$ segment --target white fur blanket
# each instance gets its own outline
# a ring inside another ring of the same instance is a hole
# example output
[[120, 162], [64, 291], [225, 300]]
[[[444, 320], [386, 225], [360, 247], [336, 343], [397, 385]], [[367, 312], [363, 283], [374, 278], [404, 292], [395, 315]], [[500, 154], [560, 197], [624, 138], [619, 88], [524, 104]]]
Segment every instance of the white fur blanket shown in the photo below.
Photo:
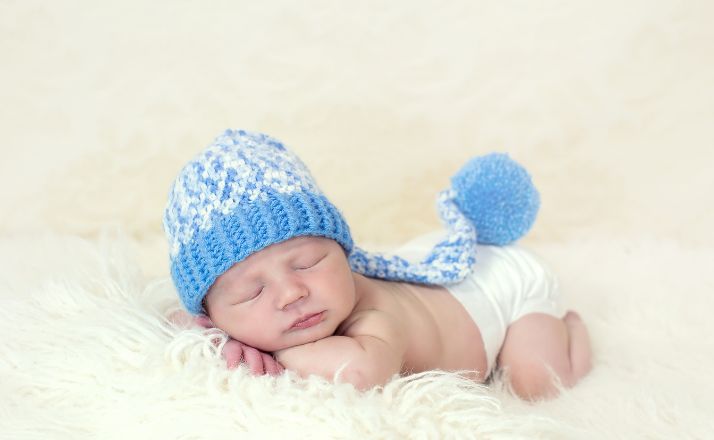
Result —
[[[708, 375], [714, 368], [714, 299], [714, 172], [714, 115], [713, 2], [707, 0], [501, 1], [391, 1], [336, 2], [329, 0], [255, 2], [30, 0], [0, 3], [0, 400], [0, 439], [62, 439], [381, 438], [710, 438], [714, 432], [714, 387]], [[208, 333], [175, 328], [162, 317], [176, 305], [168, 274], [161, 216], [170, 182], [180, 166], [225, 127], [263, 130], [280, 138], [303, 158], [328, 196], [344, 211], [357, 243], [369, 249], [389, 249], [437, 227], [433, 196], [468, 157], [493, 151], [507, 151], [530, 170], [543, 200], [539, 219], [523, 243], [546, 259], [560, 278], [567, 305], [579, 311], [591, 331], [594, 353], [593, 373], [556, 400], [533, 405], [511, 398], [499, 382], [484, 388], [439, 372], [393, 381], [382, 390], [360, 394], [348, 386], [315, 379], [250, 377], [243, 369], [226, 371]]]
[[442, 372], [395, 380], [381, 390], [360, 394], [348, 385], [333, 385], [321, 379], [300, 380], [288, 375], [279, 378], [253, 377], [243, 369], [227, 371], [211, 341], [211, 332], [175, 328], [163, 318], [177, 303], [167, 278], [147, 279], [141, 271], [128, 238], [106, 237], [95, 244], [75, 238], [24, 236], [0, 241], [0, 262], [6, 275], [2, 285], [0, 360], [0, 425], [3, 438], [235, 438], [248, 432], [252, 438], [401, 438], [405, 437], [448, 438], [703, 438], [714, 430], [714, 423], [708, 418], [714, 386], [706, 379], [714, 366], [711, 317], [712, 250], [697, 250], [666, 241], [619, 241], [603, 239], [560, 245], [542, 245], [537, 250], [559, 270], [568, 305], [581, 311], [593, 337], [595, 368], [581, 383], [555, 400], [533, 405], [512, 398], [498, 381], [486, 389]]

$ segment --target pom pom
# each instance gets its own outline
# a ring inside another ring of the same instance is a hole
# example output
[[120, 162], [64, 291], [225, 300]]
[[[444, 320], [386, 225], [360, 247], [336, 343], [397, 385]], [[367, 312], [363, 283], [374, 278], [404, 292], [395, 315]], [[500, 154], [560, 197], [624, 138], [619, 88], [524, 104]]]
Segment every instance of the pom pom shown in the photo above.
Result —
[[538, 192], [534, 186], [527, 171], [506, 154], [500, 153], [493, 153], [470, 160], [452, 179], [452, 188], [456, 191], [455, 202], [464, 215], [470, 219], [476, 228], [478, 243], [485, 244], [504, 245], [515, 241], [527, 233], [533, 224], [539, 208], [540, 200]]

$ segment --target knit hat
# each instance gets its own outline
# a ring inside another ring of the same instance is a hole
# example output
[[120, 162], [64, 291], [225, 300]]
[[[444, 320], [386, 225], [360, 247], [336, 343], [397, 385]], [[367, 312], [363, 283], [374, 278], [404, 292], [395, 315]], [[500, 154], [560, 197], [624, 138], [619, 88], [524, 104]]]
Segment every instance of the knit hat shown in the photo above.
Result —
[[450, 284], [463, 280], [475, 262], [475, 243], [506, 244], [525, 234], [534, 221], [540, 201], [526, 171], [504, 154], [493, 154], [473, 159], [452, 179], [452, 187], [440, 193], [438, 199], [439, 212], [449, 234], [420, 263], [411, 263], [399, 256], [371, 253], [354, 246], [348, 225], [339, 210], [327, 199], [302, 161], [279, 141], [267, 135], [240, 130], [227, 130], [179, 171], [170, 191], [163, 221], [169, 243], [171, 274], [181, 300], [191, 314], [203, 313], [202, 300], [217, 277], [250, 255], [273, 244], [300, 236], [319, 236], [335, 240], [345, 249], [352, 270], [370, 277], [430, 284]]

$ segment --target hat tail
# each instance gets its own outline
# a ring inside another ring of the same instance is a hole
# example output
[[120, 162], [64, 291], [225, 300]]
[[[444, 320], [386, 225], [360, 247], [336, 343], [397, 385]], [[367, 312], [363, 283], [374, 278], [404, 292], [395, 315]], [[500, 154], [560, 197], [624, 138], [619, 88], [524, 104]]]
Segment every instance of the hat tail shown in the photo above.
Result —
[[356, 247], [350, 256], [350, 264], [355, 271], [371, 277], [428, 284], [451, 284], [464, 280], [475, 263], [476, 244], [505, 245], [513, 242], [523, 236], [532, 226], [538, 211], [540, 200], [539, 195], [527, 171], [506, 154], [492, 153], [487, 155], [474, 158], [465, 164], [452, 179], [452, 187], [439, 193], [437, 205], [440, 216], [448, 232], [447, 237], [435, 245], [427, 256], [418, 263], [412, 263], [398, 256], [368, 253]]
[[464, 215], [455, 202], [456, 192], [452, 189], [447, 189], [439, 193], [437, 204], [440, 217], [448, 232], [446, 238], [435, 245], [429, 253], [419, 263], [412, 263], [399, 256], [379, 253], [370, 253], [358, 247], [354, 248], [349, 258], [350, 265], [353, 270], [366, 276], [371, 277], [396, 281], [403, 281], [416, 283], [448, 285], [461, 281], [467, 276], [475, 262], [477, 237], [477, 233], [472, 221]]

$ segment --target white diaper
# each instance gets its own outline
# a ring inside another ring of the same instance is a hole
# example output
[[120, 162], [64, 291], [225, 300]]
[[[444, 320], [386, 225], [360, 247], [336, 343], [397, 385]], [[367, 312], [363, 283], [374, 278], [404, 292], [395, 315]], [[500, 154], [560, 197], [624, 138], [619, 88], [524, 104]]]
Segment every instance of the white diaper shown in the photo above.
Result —
[[[560, 301], [557, 279], [539, 258], [518, 246], [479, 246], [477, 247], [476, 262], [470, 275], [458, 284], [445, 286], [464, 307], [478, 326], [482, 336], [488, 363], [486, 377], [490, 374], [504, 340], [508, 326], [526, 314], [535, 313], [543, 313], [559, 318], [564, 315]], [[437, 241], [442, 234], [436, 233], [418, 238], [398, 250], [399, 254], [411, 259], [419, 258], [432, 247], [428, 244]]]

